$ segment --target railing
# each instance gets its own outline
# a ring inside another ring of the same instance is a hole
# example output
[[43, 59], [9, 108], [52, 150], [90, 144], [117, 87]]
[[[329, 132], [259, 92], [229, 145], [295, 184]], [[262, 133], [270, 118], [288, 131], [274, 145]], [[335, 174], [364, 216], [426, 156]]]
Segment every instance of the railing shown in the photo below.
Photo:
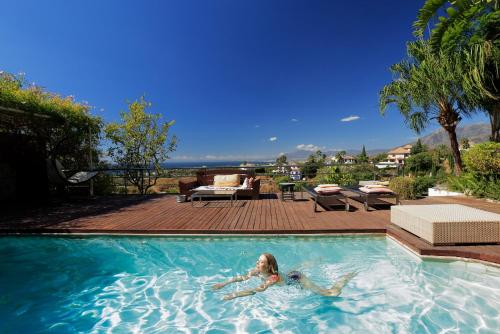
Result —
[[[209, 168], [203, 167], [185, 167], [165, 168], [159, 173], [157, 182], [155, 186], [151, 188], [151, 191], [157, 193], [178, 193], [178, 181], [182, 178], [196, 178], [196, 173], [200, 170], [210, 170], [217, 169], [219, 170], [230, 169], [253, 170], [257, 176], [261, 179], [261, 193], [274, 193], [279, 191], [278, 186], [279, 182], [294, 182], [296, 185], [296, 190], [300, 190], [306, 184], [313, 184], [318, 182], [327, 183], [339, 183], [343, 185], [352, 185], [356, 184], [361, 180], [387, 180], [402, 174], [402, 168], [392, 169], [379, 169], [373, 164], [338, 164], [326, 165], [326, 167], [336, 167], [329, 170], [320, 170], [315, 173], [311, 170], [305, 173], [301, 173], [301, 180], [292, 180], [289, 173], [291, 166], [274, 165], [244, 166], [210, 166]], [[100, 169], [101, 177], [95, 181], [96, 194], [103, 190], [107, 193], [119, 193], [124, 194], [137, 193], [136, 188], [129, 182], [125, 176], [125, 169], [119, 168], [109, 168], [105, 169]], [[155, 177], [156, 171], [149, 169], [136, 169], [132, 171], [140, 171], [146, 176]], [[304, 164], [293, 165], [303, 170]], [[278, 172], [276, 171], [284, 166], [284, 171]]]

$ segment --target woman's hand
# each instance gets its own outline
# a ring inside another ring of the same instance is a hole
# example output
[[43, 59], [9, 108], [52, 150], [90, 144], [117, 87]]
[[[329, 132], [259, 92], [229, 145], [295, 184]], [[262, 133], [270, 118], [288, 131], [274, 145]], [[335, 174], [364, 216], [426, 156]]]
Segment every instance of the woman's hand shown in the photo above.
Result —
[[214, 284], [212, 287], [212, 290], [218, 290], [226, 286], [226, 283], [216, 283], [218, 284]]

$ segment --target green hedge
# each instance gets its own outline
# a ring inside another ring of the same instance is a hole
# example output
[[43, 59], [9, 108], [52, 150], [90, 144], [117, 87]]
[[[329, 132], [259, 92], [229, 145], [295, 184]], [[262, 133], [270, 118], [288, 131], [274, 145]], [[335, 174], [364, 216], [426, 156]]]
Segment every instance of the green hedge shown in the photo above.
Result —
[[428, 195], [428, 188], [435, 186], [436, 181], [433, 177], [424, 176], [422, 177], [397, 177], [391, 180], [389, 185], [390, 189], [397, 193], [401, 199], [415, 199], [419, 196], [423, 196]]

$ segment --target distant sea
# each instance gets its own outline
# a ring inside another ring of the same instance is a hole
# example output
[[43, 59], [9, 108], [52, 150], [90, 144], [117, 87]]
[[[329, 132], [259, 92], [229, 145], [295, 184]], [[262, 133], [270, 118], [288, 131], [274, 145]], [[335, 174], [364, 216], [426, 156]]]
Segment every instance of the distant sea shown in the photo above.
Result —
[[[197, 168], [204, 167], [209, 168], [220, 167], [224, 167], [239, 166], [245, 161], [176, 161], [170, 162], [168, 161], [160, 165], [164, 168]], [[258, 165], [265, 165], [271, 162], [257, 161], [247, 161], [247, 163]]]

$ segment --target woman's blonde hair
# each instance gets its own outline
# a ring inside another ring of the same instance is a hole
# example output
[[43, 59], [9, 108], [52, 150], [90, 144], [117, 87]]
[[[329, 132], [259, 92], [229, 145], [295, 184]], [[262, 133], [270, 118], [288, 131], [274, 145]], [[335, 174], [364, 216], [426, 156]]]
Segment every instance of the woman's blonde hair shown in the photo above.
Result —
[[269, 272], [272, 274], [278, 274], [278, 266], [277, 261], [273, 255], [269, 253], [265, 253], [261, 254], [266, 258], [268, 264]]

